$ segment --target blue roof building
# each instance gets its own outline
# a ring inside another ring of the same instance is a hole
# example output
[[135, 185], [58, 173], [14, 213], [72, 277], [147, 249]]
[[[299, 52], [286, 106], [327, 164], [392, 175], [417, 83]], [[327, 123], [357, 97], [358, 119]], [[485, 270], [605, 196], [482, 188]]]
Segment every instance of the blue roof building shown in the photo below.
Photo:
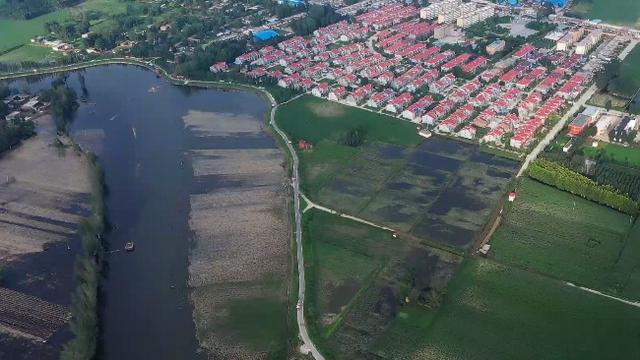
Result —
[[253, 34], [253, 36], [256, 40], [261, 41], [266, 41], [275, 38], [279, 36], [278, 32], [275, 31], [270, 29], [268, 29]]

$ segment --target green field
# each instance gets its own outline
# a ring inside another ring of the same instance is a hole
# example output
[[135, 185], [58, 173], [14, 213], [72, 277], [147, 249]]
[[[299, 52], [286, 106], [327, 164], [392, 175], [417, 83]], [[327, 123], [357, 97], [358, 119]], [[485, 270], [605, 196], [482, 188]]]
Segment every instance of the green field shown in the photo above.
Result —
[[315, 210], [305, 213], [304, 228], [307, 291], [306, 314], [314, 339], [328, 358], [337, 359], [348, 359], [359, 358], [370, 352], [370, 348], [400, 309], [415, 307], [417, 312], [424, 314], [432, 313], [423, 304], [435, 304], [436, 299], [451, 277], [461, 258], [426, 247], [416, 241], [401, 237], [393, 238], [389, 232]]
[[63, 56], [59, 53], [55, 52], [49, 48], [42, 46], [27, 44], [7, 53], [0, 55], [0, 62], [7, 63], [17, 63], [23, 61], [45, 61], [58, 59]]
[[640, 168], [640, 148], [626, 147], [620, 145], [608, 143], [600, 142], [597, 149], [587, 144], [583, 147], [584, 155], [591, 157], [595, 157], [600, 154], [606, 159], [613, 162], [638, 168]]
[[17, 46], [24, 44], [29, 43], [30, 39], [39, 35], [44, 35], [45, 31], [44, 24], [50, 21], [55, 21], [62, 22], [76, 14], [86, 11], [96, 11], [105, 14], [116, 14], [126, 11], [126, 3], [118, 0], [88, 0], [80, 4], [71, 8], [59, 10], [28, 20], [24, 20], [0, 18], [0, 53]]
[[568, 360], [573, 359], [635, 359], [640, 353], [640, 312], [638, 308], [623, 303], [567, 286], [560, 282], [527, 272], [496, 264], [489, 260], [475, 258], [466, 260], [451, 283], [444, 303], [434, 318], [409, 310], [400, 312], [396, 319], [376, 346], [378, 355], [390, 359], [463, 359], [467, 360], [548, 359]]
[[[496, 232], [491, 242], [491, 256], [500, 261], [547, 274], [557, 278], [616, 294], [629, 294], [625, 290], [626, 284], [618, 280], [630, 274], [614, 274], [613, 270], [618, 262], [625, 244], [631, 226], [629, 216], [606, 207], [526, 178], [518, 188], [518, 197], [514, 203], [507, 208], [502, 223]], [[628, 270], [640, 265], [640, 258], [636, 258], [634, 264], [624, 266]], [[626, 248], [631, 249], [636, 247], [631, 244]], [[640, 299], [640, 294], [636, 294], [635, 298]]]
[[574, 0], [574, 4], [570, 9], [568, 15], [588, 19], [601, 19], [608, 23], [633, 27], [640, 28], [640, 2], [636, 0]]
[[[314, 145], [313, 149], [300, 152], [302, 189], [311, 199], [339, 211], [364, 218], [425, 239], [452, 247], [467, 248], [484, 225], [510, 180], [517, 166], [517, 162], [482, 152], [480, 147], [438, 137], [424, 141], [418, 136], [412, 123], [311, 97], [304, 97], [285, 105], [277, 114], [277, 121], [295, 142], [303, 138]], [[341, 145], [340, 139], [355, 127], [364, 133], [363, 145], [354, 146]]]

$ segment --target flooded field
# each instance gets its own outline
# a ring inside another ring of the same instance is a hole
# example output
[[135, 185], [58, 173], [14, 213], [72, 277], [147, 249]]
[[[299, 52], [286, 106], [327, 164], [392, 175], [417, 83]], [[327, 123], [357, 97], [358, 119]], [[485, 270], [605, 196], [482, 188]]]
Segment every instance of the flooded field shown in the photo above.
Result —
[[336, 208], [347, 213], [387, 225], [422, 238], [439, 242], [455, 247], [466, 248], [486, 222], [499, 197], [518, 166], [517, 162], [482, 153], [477, 146], [437, 137], [428, 140], [418, 147], [410, 148], [388, 144], [368, 144], [356, 158], [334, 173], [332, 180], [317, 193], [319, 202]]
[[[100, 359], [168, 359], [233, 358], [245, 353], [258, 358], [279, 350], [273, 344], [286, 344], [287, 326], [285, 308], [287, 299], [290, 239], [284, 182], [283, 154], [270, 136], [262, 130], [267, 104], [255, 94], [172, 86], [148, 71], [129, 66], [107, 66], [83, 71], [85, 89], [76, 73], [69, 74], [67, 83], [84, 97], [71, 129], [73, 138], [84, 148], [98, 154], [106, 174], [108, 218], [112, 228], [106, 238], [108, 253], [102, 290]], [[70, 232], [68, 216], [56, 216], [42, 227], [60, 239]], [[33, 240], [20, 248], [0, 251], [29, 252], [42, 246], [37, 237], [25, 236]], [[53, 78], [45, 78], [27, 85], [36, 90], [47, 86]], [[67, 198], [53, 192], [54, 203], [61, 206]], [[23, 193], [12, 190], [6, 194], [20, 194], [20, 199], [30, 199], [28, 189]], [[124, 252], [124, 244], [135, 241], [135, 252]], [[71, 202], [63, 209], [76, 211], [79, 206]], [[41, 264], [55, 263], [59, 267], [59, 258], [50, 258]], [[74, 169], [60, 167], [59, 171], [74, 175]], [[44, 254], [63, 252], [56, 245]], [[30, 235], [41, 229], [22, 230]], [[77, 202], [81, 197], [67, 197]], [[264, 331], [268, 336], [254, 336]]]

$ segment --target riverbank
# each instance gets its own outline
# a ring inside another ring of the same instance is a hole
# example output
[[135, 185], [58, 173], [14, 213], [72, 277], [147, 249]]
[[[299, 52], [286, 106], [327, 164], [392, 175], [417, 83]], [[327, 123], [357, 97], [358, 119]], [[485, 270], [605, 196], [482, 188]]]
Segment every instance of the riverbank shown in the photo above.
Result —
[[[57, 137], [53, 120], [48, 114], [35, 119], [37, 135], [25, 141], [18, 147], [0, 156], [0, 265], [4, 270], [3, 286], [19, 292], [66, 308], [70, 306], [70, 294], [73, 289], [74, 262], [81, 246], [78, 234], [80, 224], [83, 218], [91, 213], [90, 203], [91, 189], [87, 162], [83, 155], [71, 146], [71, 141], [63, 136], [58, 146], [53, 145]], [[63, 344], [70, 336], [68, 330], [63, 327], [45, 344], [0, 334], [0, 358], [19, 359], [33, 357], [44, 359], [57, 358]]]
[[[233, 84], [222, 81], [218, 82], [204, 81], [186, 81], [173, 78], [151, 64], [129, 59], [121, 59], [117, 60], [111, 59], [107, 61], [87, 63], [87, 64], [53, 68], [33, 73], [14, 74], [8, 76], [0, 77], [0, 79], [5, 79], [28, 76], [48, 74], [64, 71], [70, 71], [108, 64], [121, 64], [141, 66], [156, 71], [156, 74], [161, 75], [172, 84], [179, 85], [185, 85], [208, 88], [221, 88], [224, 90], [247, 90], [257, 94], [267, 100], [271, 107], [269, 126], [267, 130], [273, 129], [280, 135], [275, 137], [280, 144], [288, 148], [289, 160], [288, 166], [293, 172], [293, 178], [297, 180], [297, 169], [294, 150], [288, 142], [289, 140], [285, 134], [277, 128], [273, 116], [277, 108], [276, 100], [264, 89], [256, 86], [239, 84]], [[300, 270], [303, 266], [300, 224], [297, 220], [296, 229], [295, 244], [290, 245], [296, 250], [296, 256], [289, 256], [290, 262], [297, 262], [297, 269]], [[305, 344], [304, 348], [313, 350], [315, 358], [321, 358], [308, 336], [304, 327], [303, 306], [296, 313], [301, 336]], [[304, 272], [299, 271], [293, 273], [297, 280], [290, 287], [290, 292], [297, 291], [297, 302], [303, 304], [304, 297]], [[287, 213], [287, 217], [293, 212], [295, 219], [299, 220], [300, 216], [299, 211], [299, 206], [295, 206], [295, 211], [291, 211]], [[296, 332], [289, 332], [288, 335], [289, 342], [294, 344], [298, 341], [295, 338]], [[298, 200], [296, 192], [294, 199], [297, 203]], [[294, 190], [297, 190], [297, 186], [294, 186]], [[292, 314], [288, 310], [287, 313]], [[302, 282], [302, 285], [297, 283]], [[290, 304], [291, 308], [294, 306]]]

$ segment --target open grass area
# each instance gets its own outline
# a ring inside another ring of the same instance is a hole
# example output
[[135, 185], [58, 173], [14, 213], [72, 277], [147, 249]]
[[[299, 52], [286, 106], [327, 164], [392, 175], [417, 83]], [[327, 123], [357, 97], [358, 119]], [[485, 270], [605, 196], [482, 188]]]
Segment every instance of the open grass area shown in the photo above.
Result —
[[[502, 223], [491, 240], [492, 247], [490, 255], [500, 261], [547, 274], [557, 278], [616, 294], [625, 294], [625, 284], [615, 279], [625, 274], [615, 276], [611, 270], [615, 268], [631, 227], [629, 216], [606, 207], [526, 178], [519, 187], [517, 200], [507, 208]], [[621, 269], [632, 269], [640, 265], [640, 258], [636, 258], [634, 264], [622, 266]]]
[[640, 28], [640, 2], [636, 0], [574, 0], [574, 4], [570, 8], [568, 15], [587, 19], [601, 19], [608, 23], [633, 27]]
[[118, 0], [88, 0], [78, 5], [70, 8], [58, 10], [32, 19], [27, 20], [0, 18], [0, 53], [17, 46], [28, 43], [32, 37], [45, 34], [44, 23], [51, 21], [55, 21], [62, 22], [76, 14], [86, 11], [96, 11], [105, 14], [116, 14], [126, 11], [126, 3]]
[[401, 237], [395, 238], [388, 232], [315, 210], [305, 213], [304, 227], [307, 291], [306, 307], [308, 322], [314, 338], [325, 356], [332, 359], [351, 359], [371, 356], [371, 347], [400, 311], [411, 311], [424, 315], [432, 313], [425, 304], [436, 307], [445, 287], [460, 260], [458, 256], [428, 248], [409, 238]]
[[18, 63], [24, 61], [43, 61], [59, 59], [62, 55], [53, 51], [49, 47], [27, 44], [5, 54], [0, 55], [0, 62], [5, 63]]
[[620, 164], [640, 168], [640, 148], [630, 147], [625, 147], [620, 145], [609, 143], [600, 142], [597, 148], [593, 148], [589, 143], [582, 147], [586, 156], [594, 157], [600, 154], [607, 160]]
[[[302, 189], [313, 200], [342, 212], [357, 216], [452, 248], [467, 248], [483, 227], [518, 166], [518, 162], [483, 152], [478, 146], [438, 137], [422, 141], [411, 123], [362, 110], [311, 97], [304, 97], [285, 105], [277, 115], [278, 122], [294, 141], [304, 139], [313, 142], [313, 149], [300, 152]], [[340, 138], [354, 128], [363, 129], [364, 141], [360, 146], [341, 145]]]
[[485, 259], [470, 258], [462, 265], [450, 285], [445, 301], [434, 318], [422, 317], [411, 312], [401, 313], [388, 329], [378, 353], [389, 359], [464, 359], [468, 360], [533, 359], [633, 359], [640, 353], [640, 311], [635, 307], [597, 295], [591, 294], [535, 274], [497, 264]]

